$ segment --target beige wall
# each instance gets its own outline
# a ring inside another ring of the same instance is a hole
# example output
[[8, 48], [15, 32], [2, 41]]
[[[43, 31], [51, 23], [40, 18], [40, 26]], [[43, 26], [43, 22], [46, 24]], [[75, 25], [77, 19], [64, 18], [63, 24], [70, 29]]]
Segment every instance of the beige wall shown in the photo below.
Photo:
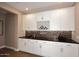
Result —
[[[6, 44], [9, 46], [16, 48], [17, 48], [17, 42], [16, 44], [18, 37], [22, 36], [23, 32], [22, 31], [21, 25], [22, 27], [22, 23], [21, 20], [22, 22], [21, 15], [23, 14], [16, 9], [12, 7], [11, 6], [4, 3], [0, 2], [0, 7], [12, 13], [14, 13], [18, 16], [14, 18], [18, 18], [16, 20], [17, 23], [16, 26], [15, 30], [16, 28], [16, 35], [14, 36], [14, 39], [5, 40], [8, 42]], [[9, 17], [11, 19], [14, 17], [11, 17], [13, 16]], [[9, 38], [13, 38], [12, 36]], [[14, 19], [13, 21], [15, 22]], [[15, 33], [12, 34], [14, 35]], [[11, 44], [8, 43], [10, 43], [11, 41]], [[9, 14], [9, 16], [10, 16], [10, 15]], [[8, 37], [9, 37], [9, 36], [8, 35]], [[14, 42], [12, 42], [12, 41], [13, 41]]]
[[7, 46], [14, 47], [18, 47], [16, 46], [17, 42], [16, 40], [18, 39], [16, 39], [17, 35], [17, 22], [16, 18], [17, 18], [15, 14], [6, 14], [5, 27], [5, 45]]
[[2, 46], [6, 43], [4, 43], [5, 39], [5, 14], [0, 12], [0, 20], [4, 21], [3, 22], [3, 35], [0, 35], [0, 46]]

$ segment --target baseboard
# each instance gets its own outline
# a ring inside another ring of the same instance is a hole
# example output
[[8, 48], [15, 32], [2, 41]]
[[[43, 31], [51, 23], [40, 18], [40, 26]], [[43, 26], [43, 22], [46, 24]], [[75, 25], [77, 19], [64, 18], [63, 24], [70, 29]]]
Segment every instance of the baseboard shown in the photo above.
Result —
[[5, 45], [1, 46], [0, 45], [0, 49], [5, 48]]
[[19, 51], [19, 49], [9, 46], [4, 46], [7, 48], [11, 49], [15, 51]]
[[4, 46], [0, 46], [0, 49], [4, 48], [8, 48], [14, 50], [15, 51], [19, 51], [19, 49], [13, 47], [2, 45]]

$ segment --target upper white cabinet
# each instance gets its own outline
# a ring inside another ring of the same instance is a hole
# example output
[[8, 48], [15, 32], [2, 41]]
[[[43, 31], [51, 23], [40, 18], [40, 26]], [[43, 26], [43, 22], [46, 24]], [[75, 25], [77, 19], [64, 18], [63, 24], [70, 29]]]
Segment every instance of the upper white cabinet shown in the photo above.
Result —
[[51, 19], [51, 13], [52, 15], [51, 11], [47, 11], [38, 13], [34, 14], [36, 15], [35, 19], [37, 20], [35, 21], [47, 21]]
[[72, 7], [68, 9], [63, 9], [59, 11], [62, 11], [62, 13], [60, 13], [60, 18], [59, 16], [60, 22], [60, 24], [61, 30], [65, 30], [67, 31], [71, 30], [69, 31], [75, 30], [75, 26], [74, 28], [75, 24], [75, 8], [73, 7], [72, 9]]
[[52, 11], [51, 19], [50, 22], [51, 20], [50, 25], [50, 30], [54, 30], [57, 31], [55, 30], [66, 31], [74, 31], [75, 29], [75, 7], [68, 7], [70, 8], [65, 8]]
[[74, 25], [75, 27], [75, 7], [67, 7], [69, 8], [65, 8], [53, 10], [41, 12], [32, 14], [24, 15], [23, 16], [23, 26], [24, 30], [39, 30], [40, 31], [37, 27], [38, 21], [49, 21], [49, 29], [47, 30], [52, 31], [52, 30], [55, 31], [74, 31], [75, 29]]
[[[62, 29], [60, 28], [60, 21], [61, 19], [59, 19], [60, 18], [60, 13], [59, 12], [57, 12], [58, 10], [55, 10], [50, 13], [53, 13], [51, 14], [51, 19], [50, 19], [50, 30], [58, 31]], [[59, 9], [60, 10], [60, 9]]]
[[36, 30], [36, 25], [35, 14], [29, 14], [27, 15], [23, 15], [23, 30], [30, 30], [28, 31], [32, 30]]

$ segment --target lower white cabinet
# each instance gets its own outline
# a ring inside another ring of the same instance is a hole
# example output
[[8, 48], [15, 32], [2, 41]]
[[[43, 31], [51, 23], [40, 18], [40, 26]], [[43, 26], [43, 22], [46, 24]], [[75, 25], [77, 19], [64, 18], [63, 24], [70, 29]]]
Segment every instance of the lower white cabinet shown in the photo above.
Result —
[[40, 55], [40, 45], [38, 40], [31, 39], [27, 39], [21, 38], [23, 39], [19, 38], [18, 43], [18, 47], [20, 51], [22, 51], [31, 53], [35, 54]]
[[60, 48], [61, 48], [58, 44], [54, 43], [53, 45], [53, 42], [42, 42], [41, 45], [42, 45], [41, 48], [41, 55], [43, 56], [52, 57], [50, 56], [54, 57], [58, 57], [62, 55], [61, 54]]
[[78, 54], [79, 54], [78, 50], [79, 52], [78, 48], [79, 50], [79, 45], [77, 44], [67, 43], [57, 42], [45, 41], [41, 40], [27, 39], [20, 38], [18, 41], [18, 46], [19, 50], [26, 52], [27, 52], [38, 55], [42, 56], [51, 57], [75, 57], [79, 56]]
[[42, 45], [41, 50], [41, 54], [42, 56], [55, 57], [78, 57], [78, 55], [79, 51], [78, 53], [79, 49], [78, 51], [79, 45], [77, 44], [66, 43], [54, 42], [43, 42]]
[[19, 50], [24, 51], [26, 51], [27, 47], [26, 49], [26, 40], [24, 39], [19, 39], [18, 42], [18, 46]]
[[68, 43], [64, 44], [63, 42], [62, 47], [62, 56], [65, 57], [78, 57], [79, 51], [78, 47], [79, 49], [78, 45], [79, 47], [79, 45], [75, 44], [70, 44]]
[[39, 55], [40, 55], [40, 45], [38, 41], [39, 40], [35, 40], [31, 39], [29, 41], [29, 47], [27, 48], [29, 48], [28, 52], [33, 53]]

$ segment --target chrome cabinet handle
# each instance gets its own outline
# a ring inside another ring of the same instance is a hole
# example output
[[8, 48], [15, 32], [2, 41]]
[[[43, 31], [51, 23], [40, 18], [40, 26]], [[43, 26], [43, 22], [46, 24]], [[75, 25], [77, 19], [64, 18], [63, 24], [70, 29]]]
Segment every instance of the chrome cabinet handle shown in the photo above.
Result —
[[26, 47], [26, 42], [24, 44]]
[[68, 45], [66, 46], [70, 46], [72, 45]]
[[41, 49], [41, 44], [40, 47]]
[[60, 51], [63, 52], [63, 48], [61, 48]]

